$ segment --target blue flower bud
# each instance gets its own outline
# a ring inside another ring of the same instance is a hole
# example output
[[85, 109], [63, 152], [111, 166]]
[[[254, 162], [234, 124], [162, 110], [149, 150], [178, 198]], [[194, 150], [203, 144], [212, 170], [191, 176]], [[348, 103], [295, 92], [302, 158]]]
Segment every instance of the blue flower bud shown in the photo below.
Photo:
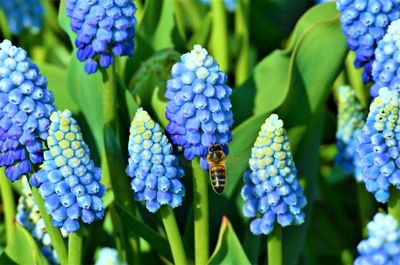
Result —
[[304, 222], [304, 216], [303, 209], [307, 203], [303, 190], [296, 177], [297, 172], [295, 167], [283, 123], [276, 114], [272, 114], [265, 122], [262, 126], [253, 148], [250, 160], [249, 159], [250, 170], [245, 173], [243, 178], [245, 185], [243, 186], [241, 194], [244, 200], [243, 213], [246, 217], [253, 218], [250, 224], [250, 229], [253, 234], [268, 234], [273, 230], [275, 221], [284, 227], [290, 225], [298, 225]]
[[66, 14], [71, 20], [70, 25], [72, 29], [77, 35], [75, 45], [78, 49], [76, 55], [79, 61], [85, 62], [84, 70], [89, 74], [95, 73], [99, 66], [103, 68], [107, 68], [114, 62], [114, 56], [133, 56], [134, 44], [133, 40], [135, 33], [135, 27], [137, 23], [135, 16], [136, 8], [133, 1], [110, 1], [96, 0], [92, 1], [76, 0], [66, 0]]
[[357, 248], [359, 255], [354, 262], [354, 265], [373, 264], [400, 264], [400, 230], [397, 222], [391, 215], [387, 215], [383, 213], [377, 213], [374, 217], [372, 221], [368, 223], [367, 227], [368, 231], [368, 237], [360, 242]]
[[[49, 120], [50, 115], [55, 109], [53, 96], [51, 91], [47, 90], [47, 82], [44, 76], [41, 75], [37, 66], [32, 63], [31, 59], [27, 57], [27, 53], [23, 49], [12, 46], [11, 41], [5, 40], [0, 44], [0, 74], [0, 93], [0, 166], [6, 167], [6, 176], [12, 181], [18, 180], [21, 176], [30, 172], [32, 168], [31, 163], [38, 164], [43, 161], [42, 140], [46, 139], [48, 134]], [[25, 72], [20, 72], [18, 68], [23, 68]], [[25, 67], [18, 67], [23, 64]], [[3, 74], [7, 72], [11, 74]]]
[[[184, 170], [178, 166], [178, 159], [172, 152], [172, 147], [163, 133], [159, 125], [153, 121], [146, 111], [141, 108], [137, 111], [131, 124], [128, 150], [130, 156], [126, 170], [127, 175], [131, 178], [131, 187], [134, 194], [134, 198], [138, 201], [145, 201], [147, 209], [151, 212], [155, 212], [159, 209], [161, 205], [168, 205], [173, 208], [181, 205], [185, 191], [184, 187], [179, 180], [184, 174]], [[166, 150], [162, 154], [161, 150]]]
[[208, 152], [208, 147], [213, 144], [222, 144], [228, 152], [227, 144], [232, 140], [230, 128], [233, 123], [233, 117], [229, 97], [231, 93], [231, 88], [225, 85], [226, 79], [226, 74], [219, 70], [219, 66], [203, 47], [199, 45], [195, 45], [192, 51], [181, 56], [181, 61], [173, 65], [171, 72], [172, 78], [167, 83], [167, 89], [164, 96], [169, 99], [166, 108], [166, 117], [169, 123], [166, 129], [169, 133], [174, 144], [184, 148], [184, 155], [189, 161], [199, 156], [201, 159], [201, 165], [204, 169], [208, 169], [208, 164], [205, 158]]
[[361, 172], [361, 176], [362, 180], [365, 184], [368, 191], [374, 194], [378, 202], [386, 203], [389, 197], [389, 188], [391, 184], [397, 187], [398, 183], [398, 177], [400, 174], [400, 164], [397, 163], [399, 157], [398, 142], [398, 138], [395, 133], [399, 130], [399, 108], [400, 98], [399, 91], [384, 87], [379, 90], [379, 95], [373, 101], [370, 107], [369, 113], [365, 124], [358, 136], [359, 143], [356, 150], [359, 155], [359, 162], [357, 166]]
[[[34, 200], [28, 183], [24, 177], [22, 180], [23, 189], [23, 193], [19, 199], [17, 208], [16, 221], [27, 229], [34, 239], [38, 245], [44, 255], [48, 261], [52, 264], [57, 264], [59, 263], [57, 255], [52, 246], [49, 234], [48, 234], [42, 218], [39, 212], [39, 208]], [[65, 230], [61, 229], [63, 237], [67, 236]]]
[[372, 67], [372, 63], [374, 59], [374, 51], [378, 41], [382, 39], [390, 23], [400, 17], [400, 3], [396, 0], [379, 1], [373, 0], [337, 0], [337, 8], [341, 14], [340, 20], [342, 25], [343, 32], [347, 38], [347, 44], [350, 50], [356, 51], [355, 52], [356, 57], [354, 63], [356, 68], [364, 67], [364, 70], [362, 78], [364, 83], [370, 82], [372, 78], [371, 73]]
[[[0, 7], [3, 11], [6, 17], [10, 30], [12, 34], [18, 35], [25, 29], [27, 29], [34, 34], [39, 32], [42, 27], [44, 10], [40, 0], [32, 0], [28, 1], [12, 0], [9, 1], [5, 0], [0, 0]], [[18, 67], [15, 63], [13, 68]]]
[[[68, 233], [75, 232], [80, 228], [79, 219], [85, 223], [89, 224], [94, 221], [102, 218], [104, 214], [104, 204], [101, 198], [105, 192], [104, 186], [100, 183], [101, 173], [100, 169], [93, 166], [93, 162], [90, 158], [89, 148], [83, 141], [79, 126], [69, 110], [53, 112], [50, 118], [51, 122], [47, 143], [49, 150], [45, 151], [45, 160], [42, 169], [33, 175], [30, 181], [32, 185], [39, 187], [40, 193], [44, 199], [48, 213], [52, 215], [54, 225], [65, 229]], [[77, 154], [82, 154], [78, 157], [77, 158]]]
[[357, 98], [353, 89], [348, 86], [343, 86], [339, 88], [338, 107], [338, 120], [336, 136], [336, 144], [338, 151], [334, 161], [348, 173], [353, 173], [357, 181], [361, 181], [361, 170], [357, 166], [360, 162], [360, 156], [356, 151], [358, 144], [358, 136], [364, 124], [365, 116], [362, 110], [361, 104]]

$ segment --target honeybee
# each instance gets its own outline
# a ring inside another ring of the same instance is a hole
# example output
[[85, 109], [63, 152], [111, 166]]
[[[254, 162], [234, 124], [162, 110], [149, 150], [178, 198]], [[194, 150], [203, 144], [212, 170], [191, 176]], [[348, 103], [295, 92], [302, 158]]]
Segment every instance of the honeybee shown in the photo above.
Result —
[[213, 190], [218, 194], [220, 194], [224, 191], [226, 184], [226, 179], [227, 179], [225, 162], [226, 160], [226, 156], [223, 150], [223, 146], [220, 144], [214, 144], [208, 147], [208, 154], [206, 158], [210, 166], [209, 169], [210, 179]]

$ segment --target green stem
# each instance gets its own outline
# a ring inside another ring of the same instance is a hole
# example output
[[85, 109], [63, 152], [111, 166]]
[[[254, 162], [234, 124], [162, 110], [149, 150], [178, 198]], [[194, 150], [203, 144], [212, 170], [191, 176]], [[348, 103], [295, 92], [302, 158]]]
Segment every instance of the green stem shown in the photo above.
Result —
[[113, 64], [108, 68], [106, 69], [103, 75], [104, 91], [104, 97], [103, 101], [104, 105], [104, 120], [105, 124], [111, 124], [115, 126], [115, 123], [117, 115], [117, 98], [116, 75], [116, 71], [115, 64]]
[[185, 23], [183, 15], [183, 11], [181, 6], [179, 0], [174, 0], [173, 4], [174, 6], [174, 11], [176, 22], [177, 27], [180, 34], [183, 40], [186, 40], [185, 25]]
[[268, 264], [271, 265], [282, 265], [283, 263], [282, 248], [282, 228], [281, 226], [277, 224], [271, 233], [268, 237]]
[[235, 76], [235, 85], [238, 86], [242, 84], [247, 78], [249, 71], [250, 65], [249, 67], [250, 54], [249, 29], [249, 12], [250, 0], [239, 0], [238, 3], [237, 9], [235, 13], [235, 32], [236, 38], [239, 43], [239, 47], [237, 51], [238, 57], [236, 65]]
[[213, 56], [216, 60], [220, 66], [220, 69], [226, 72], [229, 68], [229, 51], [228, 40], [227, 21], [226, 10], [225, 12], [224, 2], [220, 0], [212, 0], [211, 6], [212, 12], [212, 28], [211, 43], [211, 47], [213, 52]]
[[1, 196], [3, 207], [5, 219], [6, 231], [7, 245], [11, 243], [13, 236], [12, 232], [13, 230], [13, 224], [16, 213], [15, 210], [16, 209], [13, 192], [12, 189], [9, 179], [7, 179], [5, 175], [5, 170], [3, 166], [0, 170], [1, 170], [0, 177], [0, 186]]
[[68, 265], [78, 265], [82, 264], [82, 258], [83, 240], [82, 229], [79, 229], [78, 231], [74, 233], [70, 233], [68, 239]]
[[195, 247], [195, 265], [203, 265], [208, 263], [209, 255], [209, 227], [208, 192], [208, 177], [206, 172], [200, 166], [199, 159], [192, 160], [193, 178], [193, 189], [194, 195], [193, 199], [194, 209], [194, 225]]
[[37, 188], [33, 187], [32, 188], [32, 193], [35, 201], [38, 206], [40, 213], [46, 227], [46, 229], [50, 237], [53, 246], [56, 252], [61, 265], [66, 265], [67, 263], [67, 250], [65, 244], [64, 239], [61, 234], [60, 230], [56, 228], [52, 225], [51, 216], [46, 213], [45, 206], [43, 199], [40, 194]]
[[169, 206], [161, 206], [160, 211], [169, 242], [171, 249], [175, 265], [176, 264], [183, 265], [187, 264], [187, 262], [183, 244], [182, 240], [176, 220], [174, 212]]
[[388, 204], [388, 211], [390, 215], [392, 215], [400, 224], [400, 190], [394, 188], [390, 190], [392, 191], [391, 192]]

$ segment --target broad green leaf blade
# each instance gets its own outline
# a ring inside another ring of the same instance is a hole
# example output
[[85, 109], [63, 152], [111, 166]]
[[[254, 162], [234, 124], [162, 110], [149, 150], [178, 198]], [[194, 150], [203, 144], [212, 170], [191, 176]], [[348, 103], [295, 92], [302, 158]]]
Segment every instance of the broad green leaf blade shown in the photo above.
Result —
[[165, 238], [160, 236], [158, 232], [155, 231], [151, 228], [145, 224], [141, 222], [136, 218], [134, 216], [131, 212], [127, 211], [124, 207], [116, 203], [115, 204], [115, 208], [117, 212], [121, 219], [121, 221], [127, 228], [135, 233], [149, 243], [154, 250], [161, 255], [172, 262], [172, 254], [168, 242]]
[[251, 264], [246, 255], [241, 245], [240, 241], [227, 217], [224, 217], [222, 221], [221, 227], [217, 244], [213, 254], [210, 259], [208, 265], [227, 265], [238, 264], [242, 265]]
[[15, 222], [13, 234], [14, 234], [13, 241], [7, 246], [5, 250], [0, 256], [0, 264], [25, 264], [40, 265], [44, 265], [49, 264], [38, 247], [35, 241], [27, 230], [19, 224]]

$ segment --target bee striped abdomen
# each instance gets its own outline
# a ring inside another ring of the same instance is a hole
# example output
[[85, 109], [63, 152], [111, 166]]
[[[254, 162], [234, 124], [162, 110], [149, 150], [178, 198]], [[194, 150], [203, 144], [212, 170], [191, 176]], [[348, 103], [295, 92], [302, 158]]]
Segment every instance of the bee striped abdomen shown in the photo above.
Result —
[[223, 192], [225, 188], [226, 184], [226, 173], [225, 166], [221, 165], [218, 165], [210, 167], [210, 173], [211, 183], [213, 188], [215, 192], [219, 194]]

